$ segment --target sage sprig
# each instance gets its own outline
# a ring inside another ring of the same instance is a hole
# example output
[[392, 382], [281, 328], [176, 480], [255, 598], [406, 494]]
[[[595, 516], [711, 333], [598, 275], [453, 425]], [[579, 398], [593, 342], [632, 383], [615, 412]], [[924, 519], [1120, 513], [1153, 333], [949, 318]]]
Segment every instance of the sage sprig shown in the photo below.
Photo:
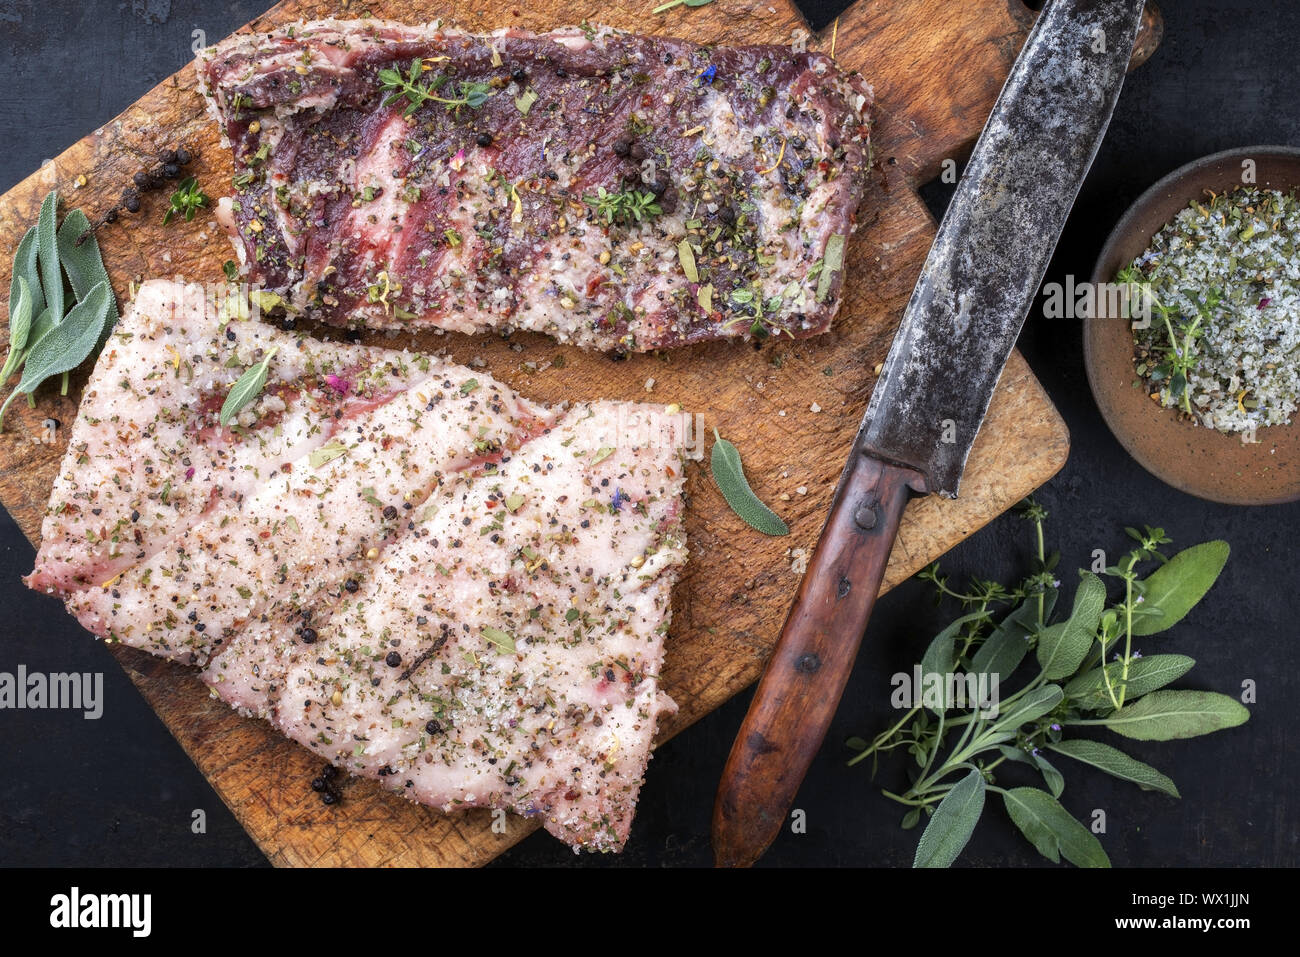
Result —
[[789, 534], [789, 529], [785, 522], [763, 503], [752, 490], [745, 476], [739, 452], [731, 442], [722, 439], [715, 428], [715, 443], [711, 452], [711, 472], [718, 487], [727, 503], [738, 516], [752, 527], [766, 535], [781, 536]]
[[69, 213], [60, 228], [57, 222], [58, 194], [52, 190], [44, 199], [37, 224], [22, 237], [14, 261], [9, 303], [9, 350], [0, 373], [0, 385], [21, 370], [20, 382], [0, 407], [0, 432], [7, 409], [18, 394], [25, 394], [33, 407], [35, 390], [46, 380], [57, 375], [62, 377], [62, 394], [67, 395], [69, 373], [94, 354], [107, 338], [119, 314], [97, 242], [92, 234], [78, 246], [76, 240], [88, 231], [89, 221], [79, 209]]
[[[1120, 561], [1097, 572], [1081, 570], [1069, 613], [1052, 620], [1062, 582], [1055, 577], [1056, 555], [1045, 555], [1043, 530], [1047, 512], [1029, 500], [1023, 513], [1035, 526], [1037, 554], [1031, 573], [1014, 586], [976, 579], [964, 590], [953, 589], [935, 563], [919, 576], [935, 585], [941, 598], [955, 599], [965, 612], [932, 640], [920, 663], [921, 683], [902, 718], [871, 742], [850, 738], [851, 765], [902, 748], [915, 760], [907, 790], [883, 794], [907, 808], [901, 823], [906, 830], [928, 819], [916, 851], [914, 866], [949, 866], [965, 846], [984, 812], [987, 794], [997, 794], [1010, 819], [1039, 852], [1052, 861], [1064, 858], [1079, 866], [1110, 866], [1099, 839], [1059, 803], [1066, 779], [1047, 757], [1060, 755], [1146, 789], [1180, 797], [1174, 782], [1156, 769], [1103, 742], [1074, 736], [1080, 729], [1101, 728], [1132, 739], [1163, 741], [1192, 737], [1243, 724], [1250, 714], [1238, 700], [1223, 694], [1166, 688], [1195, 664], [1191, 658], [1170, 653], [1143, 657], [1133, 639], [1160, 634], [1183, 619], [1208, 591], [1224, 567], [1230, 547], [1223, 541], [1206, 542], [1167, 557], [1161, 549], [1171, 541], [1160, 528], [1125, 529], [1136, 544]], [[1007, 762], [1024, 766], [1043, 781], [1043, 787], [1002, 787], [999, 782]], [[1038, 668], [1009, 694], [1004, 693], [1024, 661], [1034, 660]], [[1105, 579], [1119, 582], [1119, 597], [1109, 601]], [[973, 701], [969, 690], [992, 686], [994, 693]], [[1145, 576], [1139, 569], [1151, 562], [1157, 566]]]
[[264, 356], [261, 361], [246, 370], [234, 384], [223, 403], [219, 416], [219, 424], [225, 428], [237, 414], [260, 395], [264, 388], [268, 377], [270, 361], [279, 348], [274, 346]]

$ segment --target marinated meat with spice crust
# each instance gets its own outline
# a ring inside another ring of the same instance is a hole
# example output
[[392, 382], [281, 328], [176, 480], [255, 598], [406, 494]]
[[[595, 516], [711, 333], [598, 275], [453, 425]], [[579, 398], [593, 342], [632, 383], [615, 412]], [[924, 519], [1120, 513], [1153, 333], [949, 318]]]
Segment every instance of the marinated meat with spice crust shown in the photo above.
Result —
[[715, 47], [600, 28], [476, 35], [430, 25], [328, 20], [232, 38], [199, 54], [198, 70], [203, 88], [235, 159], [234, 195], [220, 209], [246, 274], [322, 320], [381, 328], [433, 328], [466, 332], [525, 329], [600, 350], [643, 351], [731, 337], [810, 336], [827, 330], [842, 298], [844, 254], [870, 166], [868, 85], [824, 54], [778, 46]]
[[[31, 587], [60, 596], [91, 632], [198, 667], [214, 693], [348, 770], [444, 811], [483, 805], [531, 815], [575, 848], [619, 850], [627, 836], [658, 717], [676, 707], [659, 688], [672, 586], [687, 556], [680, 508], [688, 419], [663, 407], [619, 402], [582, 403], [560, 411], [533, 404], [484, 374], [432, 356], [319, 341], [263, 325], [203, 287], [148, 281], [111, 336], [92, 373], [49, 504]], [[265, 389], [225, 427], [218, 412], [235, 379], [273, 350]]]

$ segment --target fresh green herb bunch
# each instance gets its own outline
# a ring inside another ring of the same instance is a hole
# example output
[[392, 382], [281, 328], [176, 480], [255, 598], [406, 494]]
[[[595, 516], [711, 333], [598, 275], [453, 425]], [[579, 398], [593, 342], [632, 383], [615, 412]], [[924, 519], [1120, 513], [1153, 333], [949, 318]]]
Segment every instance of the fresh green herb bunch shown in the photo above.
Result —
[[[403, 113], [409, 117], [427, 102], [443, 103], [450, 111], [457, 115], [462, 107], [480, 108], [492, 94], [491, 87], [486, 83], [474, 81], [453, 82], [447, 75], [441, 74], [426, 80], [423, 75], [426, 69], [422, 60], [416, 57], [410, 64], [408, 75], [394, 69], [382, 69], [378, 75], [382, 88], [390, 94], [382, 103], [387, 106], [405, 99], [408, 104]], [[439, 95], [444, 89], [452, 95], [446, 97]]]
[[99, 350], [118, 318], [116, 302], [90, 222], [81, 210], [72, 211], [57, 225], [58, 194], [51, 190], [42, 203], [37, 225], [30, 229], [20, 242], [14, 259], [9, 304], [9, 350], [0, 373], [0, 386], [21, 369], [20, 381], [0, 408], [0, 431], [5, 413], [17, 394], [26, 394], [30, 406], [35, 407], [34, 392], [45, 380], [60, 375], [62, 396], [68, 393], [69, 372]]
[[1154, 349], [1160, 361], [1144, 370], [1145, 377], [1153, 383], [1167, 382], [1170, 397], [1181, 404], [1186, 414], [1193, 414], [1188, 378], [1197, 367], [1200, 356], [1199, 344], [1211, 317], [1222, 296], [1219, 290], [1209, 289], [1202, 298], [1192, 290], [1182, 291], [1194, 302], [1197, 311], [1194, 317], [1184, 318], [1179, 310], [1162, 302], [1151, 289], [1151, 284], [1136, 265], [1131, 265], [1116, 273], [1116, 282], [1130, 288], [1130, 304], [1137, 310], [1148, 304], [1158, 315], [1167, 339]]
[[[882, 792], [908, 809], [901, 822], [906, 830], [929, 818], [915, 854], [914, 867], [950, 866], [968, 842], [990, 792], [1000, 796], [1012, 821], [1044, 856], [1055, 862], [1062, 856], [1079, 866], [1110, 866], [1099, 840], [1058, 803], [1065, 781], [1047, 755], [1063, 755], [1144, 788], [1179, 797], [1175, 784], [1162, 773], [1105, 743], [1072, 736], [1078, 728], [1104, 728], [1137, 741], [1190, 738], [1246, 722], [1249, 712], [1239, 701], [1219, 693], [1163, 689], [1194, 666], [1192, 658], [1174, 654], [1142, 655], [1133, 641], [1163, 632], [1182, 619], [1215, 582], [1228, 557], [1228, 544], [1210, 541], [1166, 557], [1160, 549], [1171, 542], [1161, 528], [1125, 529], [1136, 544], [1120, 561], [1099, 573], [1121, 584], [1118, 600], [1110, 602], [1103, 576], [1082, 569], [1069, 614], [1053, 619], [1060, 583], [1054, 578], [1057, 555], [1045, 556], [1043, 530], [1047, 512], [1030, 499], [1022, 510], [1036, 530], [1036, 559], [1030, 574], [1015, 586], [975, 579], [964, 592], [953, 589], [935, 564], [920, 574], [945, 597], [959, 601], [964, 613], [933, 639], [921, 661], [922, 686], [911, 708], [894, 725], [870, 742], [850, 738], [855, 764], [901, 747], [914, 758], [910, 786], [902, 793]], [[1037, 670], [1011, 694], [1002, 693], [995, 707], [966, 693], [983, 679], [1000, 692], [1027, 658]], [[1046, 788], [998, 786], [997, 768], [1009, 761], [1026, 765], [1041, 775]], [[1138, 567], [1153, 561], [1157, 567], [1144, 577]]]
[[598, 217], [604, 219], [607, 224], [629, 226], [651, 217], [660, 215], [662, 210], [653, 192], [633, 189], [610, 192], [603, 187], [598, 187], [597, 195], [588, 194], [584, 195], [584, 202], [593, 207]]

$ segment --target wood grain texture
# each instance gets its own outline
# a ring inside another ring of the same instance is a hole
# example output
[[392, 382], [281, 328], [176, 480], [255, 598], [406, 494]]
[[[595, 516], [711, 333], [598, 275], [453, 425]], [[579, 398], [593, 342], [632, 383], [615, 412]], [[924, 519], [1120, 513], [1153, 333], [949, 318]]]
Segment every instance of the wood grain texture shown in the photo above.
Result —
[[[663, 741], [757, 680], [799, 583], [791, 558], [814, 545], [874, 379], [934, 234], [934, 225], [914, 189], [949, 158], [970, 148], [1031, 23], [1017, 0], [860, 0], [839, 22], [835, 57], [873, 80], [879, 100], [875, 144], [882, 171], [863, 207], [861, 227], [849, 245], [846, 301], [831, 333], [807, 342], [770, 344], [761, 352], [725, 342], [619, 362], [556, 345], [541, 336], [516, 334], [510, 343], [491, 336], [374, 337], [383, 344], [445, 351], [462, 362], [479, 356], [492, 374], [535, 399], [548, 402], [601, 398], [679, 402], [740, 447], [753, 488], [790, 523], [789, 538], [763, 538], [730, 513], [702, 463], [689, 469], [687, 530], [692, 557], [674, 598], [674, 618], [663, 682], [681, 710], [660, 729]], [[159, 715], [265, 853], [277, 865], [476, 865], [489, 860], [534, 829], [525, 819], [510, 818], [504, 833], [493, 833], [489, 811], [446, 817], [381, 791], [369, 781], [348, 781], [341, 806], [325, 808], [307, 786], [321, 761], [256, 720], [241, 718], [207, 693], [190, 670], [120, 647], [114, 653]], [[1064, 464], [1069, 444], [1064, 425], [1020, 356], [1013, 353], [971, 456], [959, 501], [923, 498], [908, 507], [884, 582], [885, 590], [922, 568], [1052, 476]], [[12, 254], [49, 188], [92, 216], [111, 205], [133, 172], [160, 148], [185, 144], [199, 154], [193, 170], [210, 196], [226, 195], [232, 170], [186, 68], [0, 198], [0, 288], [7, 288]], [[596, 6], [570, 0], [538, 0], [527, 6], [494, 5], [469, 14], [446, 2], [322, 2], [287, 0], [253, 24], [260, 27], [319, 16], [373, 14], [411, 22], [445, 16], [474, 31], [512, 25], [541, 30], [586, 19], [716, 43], [783, 42], [802, 24], [787, 0], [753, 4], [730, 0], [649, 17], [650, 0], [613, 0]], [[131, 282], [160, 275], [215, 281], [232, 251], [209, 218], [161, 228], [164, 195], [149, 194], [142, 212], [104, 230], [100, 238], [118, 297], [125, 302]], [[42, 444], [42, 419], [74, 420], [81, 382], [75, 379], [68, 398], [44, 388], [35, 411], [15, 402], [0, 440], [0, 499], [31, 541], [36, 541], [52, 478], [62, 457], [67, 429]], [[830, 30], [810, 42], [829, 50]]]

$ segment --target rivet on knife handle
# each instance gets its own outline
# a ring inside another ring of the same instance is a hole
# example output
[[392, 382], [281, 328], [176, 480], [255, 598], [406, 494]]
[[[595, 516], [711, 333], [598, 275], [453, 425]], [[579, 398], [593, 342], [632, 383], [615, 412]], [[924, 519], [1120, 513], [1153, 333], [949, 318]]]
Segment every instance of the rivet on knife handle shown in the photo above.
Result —
[[852, 472], [845, 476], [795, 601], [729, 757], [714, 807], [713, 846], [719, 866], [749, 866], [770, 844], [784, 824], [786, 814], [836, 710], [880, 586], [905, 505], [912, 489], [919, 488], [922, 478], [916, 471], [858, 455]]

